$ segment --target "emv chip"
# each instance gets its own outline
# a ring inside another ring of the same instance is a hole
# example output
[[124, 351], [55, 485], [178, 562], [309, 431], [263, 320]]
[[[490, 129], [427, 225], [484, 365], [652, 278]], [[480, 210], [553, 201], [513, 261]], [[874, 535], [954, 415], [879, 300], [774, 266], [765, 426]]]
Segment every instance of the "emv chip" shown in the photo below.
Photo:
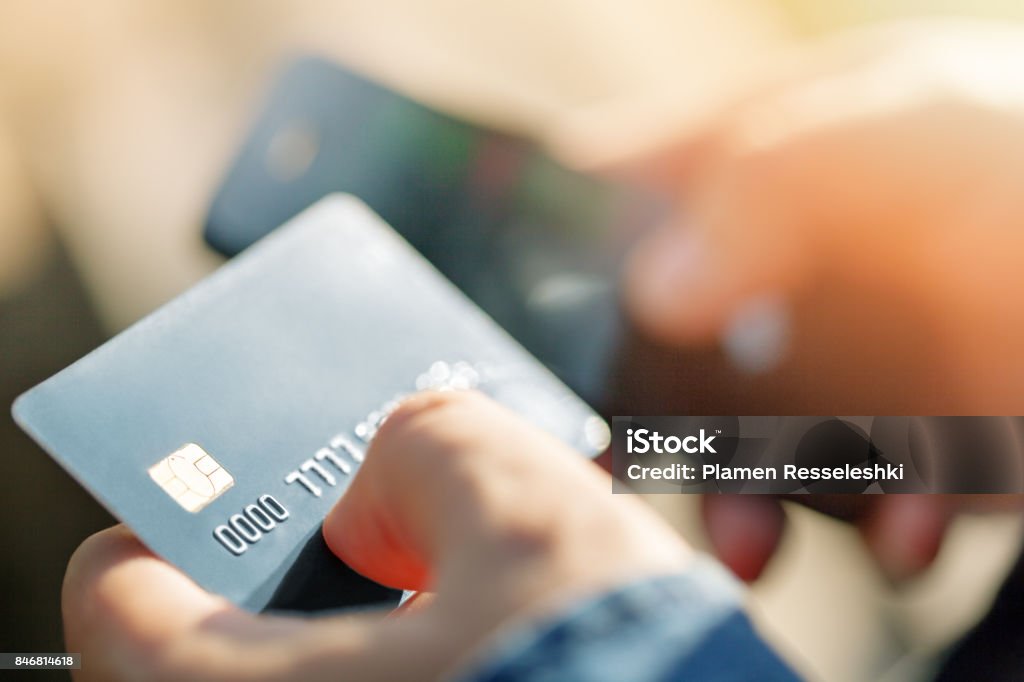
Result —
[[190, 443], [177, 450], [148, 469], [149, 476], [183, 508], [191, 512], [198, 512], [234, 485], [234, 477], [199, 445]]

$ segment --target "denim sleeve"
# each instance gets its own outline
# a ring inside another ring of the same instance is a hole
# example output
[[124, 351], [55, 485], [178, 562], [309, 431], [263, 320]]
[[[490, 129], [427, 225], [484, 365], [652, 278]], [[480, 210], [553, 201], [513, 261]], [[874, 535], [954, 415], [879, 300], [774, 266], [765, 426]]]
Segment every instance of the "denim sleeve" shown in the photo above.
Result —
[[755, 680], [770, 682], [800, 679], [758, 635], [742, 609], [742, 589], [726, 571], [708, 558], [697, 558], [684, 573], [642, 580], [589, 599], [556, 616], [504, 632], [457, 675], [458, 682], [567, 682], [577, 681], [598, 682], [692, 680], [719, 682]]

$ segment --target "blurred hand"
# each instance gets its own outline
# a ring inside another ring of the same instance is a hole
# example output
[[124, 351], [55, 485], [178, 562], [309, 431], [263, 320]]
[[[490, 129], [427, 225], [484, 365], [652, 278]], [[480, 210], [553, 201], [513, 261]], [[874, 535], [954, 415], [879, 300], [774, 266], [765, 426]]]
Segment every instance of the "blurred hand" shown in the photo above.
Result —
[[[655, 184], [679, 199], [681, 217], [639, 243], [626, 271], [626, 303], [641, 330], [660, 342], [681, 347], [720, 344], [743, 373], [756, 376], [738, 392], [738, 407], [769, 404], [784, 413], [833, 414], [1024, 414], [1024, 307], [1019, 300], [1024, 280], [1024, 30], [996, 25], [936, 22], [859, 31], [798, 50], [793, 58], [710, 114], [689, 121], [684, 132], [652, 152], [636, 153], [618, 137], [595, 134], [594, 128], [623, 125], [614, 117], [591, 116], [560, 145], [584, 165], [612, 167]], [[874, 500], [837, 498], [801, 500], [857, 522], [869, 546], [891, 578], [906, 578], [927, 566], [937, 554], [947, 523], [966, 499], [900, 496]], [[757, 576], [778, 543], [785, 517], [776, 499], [717, 497], [704, 501], [708, 532], [720, 555], [744, 578]], [[1005, 498], [971, 499], [972, 508], [1017, 504]], [[723, 379], [734, 386], [743, 380], [734, 375]]]
[[[719, 343], [755, 373], [780, 368], [798, 384], [802, 408], [875, 408], [845, 413], [1020, 414], [1024, 408], [1024, 307], [1019, 304], [1024, 246], [1024, 77], [1024, 30], [995, 25], [942, 23], [904, 25], [855, 33], [803, 48], [709, 113], [688, 115], [684, 131], [653, 146], [611, 131], [637, 129], [619, 112], [594, 112], [573, 119], [554, 144], [573, 163], [652, 183], [679, 200], [679, 219], [652, 234], [633, 251], [626, 274], [626, 304], [640, 328], [659, 341], [680, 346]], [[760, 337], [775, 353], [757, 358], [756, 331], [775, 330]]]
[[[800, 495], [791, 497], [793, 501], [855, 524], [867, 549], [887, 578], [895, 584], [913, 578], [928, 568], [939, 554], [946, 531], [957, 513], [983, 513], [1024, 509], [1024, 498], [1016, 495], [897, 495]], [[780, 499], [765, 495], [715, 495], [702, 498], [702, 511], [708, 538], [717, 556], [741, 579], [752, 581], [761, 575], [782, 539], [785, 529], [785, 511]]]
[[632, 496], [612, 496], [609, 478], [578, 454], [483, 397], [466, 392], [415, 396], [393, 413], [373, 441], [363, 467], [323, 525], [327, 543], [336, 554], [366, 576], [389, 586], [434, 592], [434, 598], [394, 617], [366, 614], [309, 619], [252, 615], [199, 588], [185, 576], [147, 551], [123, 526], [90, 537], [73, 557], [64, 583], [64, 615], [68, 650], [83, 652], [82, 680], [433, 679], [452, 669], [501, 624], [559, 607], [563, 602], [644, 576], [676, 572], [688, 562], [689, 549], [656, 515]]
[[[984, 413], [984, 405], [1022, 405], [1024, 309], [1016, 295], [1024, 281], [1019, 265], [1024, 249], [1024, 194], [1018, 185], [1024, 173], [1024, 36], [1024, 30], [942, 27], [879, 31], [848, 37], [804, 54], [801, 72], [791, 73], [719, 113], [710, 124], [648, 161], [648, 173], [675, 187], [686, 210], [682, 224], [669, 225], [636, 249], [627, 277], [629, 305], [637, 320], [653, 335], [678, 344], [718, 336], [747, 302], [768, 297], [785, 302], [810, 295], [826, 280], [842, 280], [877, 307], [907, 301], [926, 314], [934, 344], [944, 346], [942, 370], [962, 380], [965, 409]], [[861, 343], [870, 343], [874, 334], [852, 328]], [[823, 322], [842, 327], [842, 316]]]

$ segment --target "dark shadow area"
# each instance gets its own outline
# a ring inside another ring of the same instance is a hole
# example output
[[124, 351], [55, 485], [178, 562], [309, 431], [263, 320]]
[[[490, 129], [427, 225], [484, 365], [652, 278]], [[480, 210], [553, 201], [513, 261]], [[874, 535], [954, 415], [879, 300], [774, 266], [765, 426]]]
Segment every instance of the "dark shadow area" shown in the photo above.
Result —
[[395, 608], [403, 591], [389, 588], [371, 581], [354, 571], [336, 557], [327, 546], [322, 534], [319, 530], [310, 537], [263, 611], [284, 611], [313, 612], [375, 606]]
[[[0, 498], [5, 500], [4, 522], [0, 526], [0, 542], [5, 560], [0, 563], [0, 593], [4, 594], [0, 616], [0, 641], [5, 652], [59, 652], [64, 650], [60, 612], [61, 585], [67, 559], [86, 536], [113, 523], [113, 519], [15, 425], [8, 409], [16, 396], [97, 346], [104, 337], [80, 283], [65, 253], [58, 247], [46, 268], [29, 284], [0, 303], [0, 457], [4, 469], [0, 481]], [[57, 670], [15, 674], [19, 679], [66, 680], [69, 673]]]

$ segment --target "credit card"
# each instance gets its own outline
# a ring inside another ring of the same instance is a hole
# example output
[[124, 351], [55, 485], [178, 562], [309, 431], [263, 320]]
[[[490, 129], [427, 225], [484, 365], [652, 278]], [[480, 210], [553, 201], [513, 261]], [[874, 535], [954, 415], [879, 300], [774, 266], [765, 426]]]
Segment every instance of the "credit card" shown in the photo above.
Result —
[[181, 569], [202, 587], [250, 610], [328, 610], [371, 603], [397, 603], [401, 593], [362, 579], [330, 554], [320, 534], [322, 519], [351, 481], [379, 424], [402, 397], [422, 389], [478, 389], [588, 456], [600, 454], [610, 438], [604, 422], [361, 202], [347, 195], [327, 197], [180, 296], [77, 362], [19, 397], [13, 408], [15, 419], [49, 454], [156, 553]]
[[619, 308], [619, 275], [623, 256], [642, 233], [669, 220], [672, 205], [647, 191], [575, 172], [550, 156], [538, 143], [436, 111], [326, 59], [306, 55], [287, 63], [274, 81], [211, 202], [204, 231], [206, 242], [230, 258], [328, 193], [343, 192], [359, 196], [459, 288], [571, 388], [592, 404], [604, 407], [611, 397], [608, 382], [629, 327]]

